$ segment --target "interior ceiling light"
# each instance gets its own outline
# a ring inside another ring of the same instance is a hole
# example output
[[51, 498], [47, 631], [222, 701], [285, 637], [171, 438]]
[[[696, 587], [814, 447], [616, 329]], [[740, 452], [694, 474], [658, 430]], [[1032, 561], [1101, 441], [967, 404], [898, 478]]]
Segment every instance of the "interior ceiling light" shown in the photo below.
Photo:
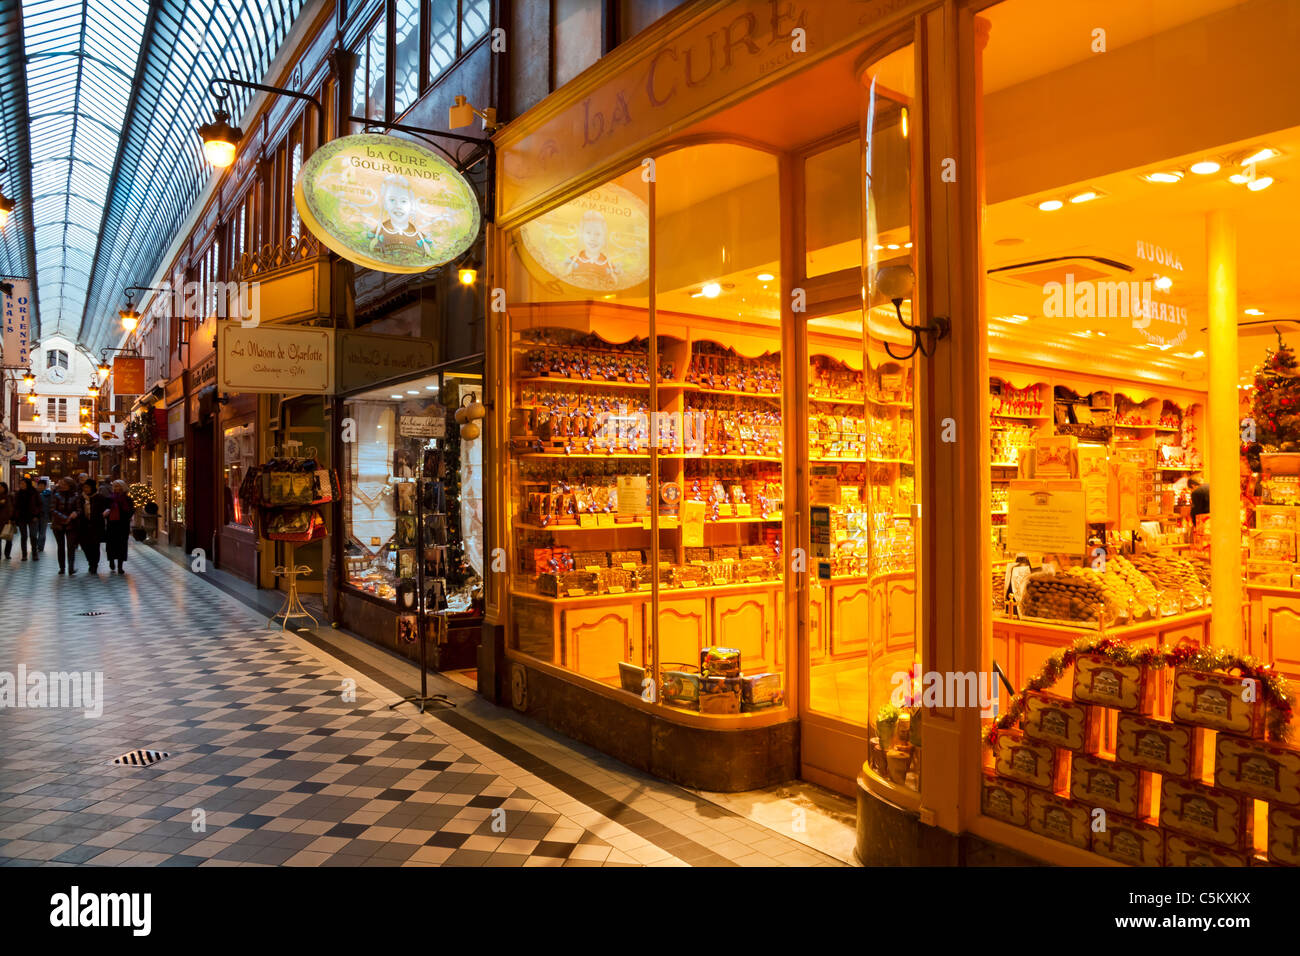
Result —
[[1229, 181], [1235, 184], [1243, 184], [1249, 182], [1250, 178], [1247, 174], [1237, 173], [1229, 176]]
[[1093, 190], [1087, 190], [1070, 197], [1070, 203], [1075, 204], [1084, 203], [1099, 198], [1100, 194]]
[[1254, 153], [1244, 158], [1240, 161], [1240, 165], [1244, 167], [1258, 162], [1267, 160], [1275, 157], [1280, 154], [1275, 150], [1269, 147], [1262, 147]]
[[1198, 350], [1192, 353], [1192, 357], [1197, 359], [1205, 357], [1205, 352], [1202, 350]]
[[1261, 316], [1265, 313], [1261, 310], [1256, 308], [1249, 308], [1244, 310], [1244, 314], [1254, 316]]
[[1179, 170], [1171, 170], [1167, 171], [1159, 171], [1146, 174], [1143, 178], [1149, 182], [1158, 183], [1178, 183], [1183, 177], [1183, 173]]
[[887, 244], [887, 249], [892, 251], [896, 251], [901, 248], [899, 244], [895, 243]]
[[1153, 285], [1156, 289], [1163, 292], [1172, 289], [1173, 281], [1171, 277], [1158, 275], [1154, 277]]
[[243, 139], [243, 131], [237, 127], [232, 127], [229, 123], [230, 115], [221, 107], [220, 102], [214, 114], [214, 121], [199, 127], [198, 134], [202, 142], [205, 157], [212, 166], [219, 168], [226, 168], [233, 164], [238, 144]]
[[1267, 188], [1272, 185], [1274, 181], [1272, 177], [1261, 177], [1252, 180], [1246, 183], [1248, 190], [1253, 191], [1260, 191]]
[[708, 282], [703, 285], [701, 289], [701, 295], [707, 298], [716, 298], [722, 293], [722, 288], [720, 284], [716, 282]]
[[1211, 160], [1203, 160], [1191, 165], [1190, 170], [1193, 174], [1202, 175], [1208, 175], [1219, 171], [1221, 167], [1217, 161]]
[[1054, 199], [1049, 200], [1045, 200], [1039, 203], [1037, 208], [1041, 211], [1053, 211], [1061, 209], [1064, 205], [1062, 201]]
[[774, 280], [775, 276], [770, 273], [765, 272], [757, 274], [756, 278], [760, 281], [765, 282], [769, 282]]

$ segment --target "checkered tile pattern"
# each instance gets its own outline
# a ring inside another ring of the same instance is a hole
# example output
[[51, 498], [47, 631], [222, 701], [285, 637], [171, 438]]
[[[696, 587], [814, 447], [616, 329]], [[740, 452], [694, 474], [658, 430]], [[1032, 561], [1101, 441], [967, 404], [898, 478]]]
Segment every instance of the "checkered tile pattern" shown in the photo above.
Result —
[[[6, 709], [0, 712], [0, 865], [494, 865], [513, 866], [685, 864], [674, 852], [582, 804], [444, 721], [388, 707], [395, 695], [292, 634], [267, 629], [266, 618], [148, 548], [133, 548], [128, 575], [56, 576], [55, 562], [0, 562], [0, 671], [103, 671], [103, 715], [92, 720], [79, 709]], [[827, 863], [799, 844], [762, 831], [770, 857], [739, 846], [746, 862]], [[112, 766], [111, 758], [138, 747], [167, 751], [171, 756], [149, 767]], [[729, 814], [726, 832], [753, 825]], [[685, 793], [664, 783], [665, 798]]]

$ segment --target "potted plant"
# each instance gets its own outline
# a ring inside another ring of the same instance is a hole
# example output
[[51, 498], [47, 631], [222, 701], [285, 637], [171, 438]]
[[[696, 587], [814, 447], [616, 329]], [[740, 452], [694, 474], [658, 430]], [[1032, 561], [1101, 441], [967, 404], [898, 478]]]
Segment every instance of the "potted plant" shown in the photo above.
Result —
[[895, 726], [901, 711], [891, 702], [881, 707], [877, 714], [876, 723], [877, 734], [879, 738], [881, 748], [887, 751], [893, 742]]

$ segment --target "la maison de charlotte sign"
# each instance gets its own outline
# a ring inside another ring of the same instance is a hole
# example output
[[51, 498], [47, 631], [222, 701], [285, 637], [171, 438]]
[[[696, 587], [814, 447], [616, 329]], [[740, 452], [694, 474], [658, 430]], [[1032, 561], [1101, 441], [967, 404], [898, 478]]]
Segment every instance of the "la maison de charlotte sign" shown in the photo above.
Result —
[[282, 393], [327, 394], [333, 392], [335, 360], [333, 330], [296, 326], [242, 328], [237, 321], [218, 325], [218, 387], [220, 391], [236, 393]]

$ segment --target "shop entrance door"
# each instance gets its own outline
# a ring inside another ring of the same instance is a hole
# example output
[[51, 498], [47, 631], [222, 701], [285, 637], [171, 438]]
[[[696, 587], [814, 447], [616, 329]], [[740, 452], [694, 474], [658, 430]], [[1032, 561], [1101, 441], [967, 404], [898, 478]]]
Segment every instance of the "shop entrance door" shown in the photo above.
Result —
[[799, 589], [801, 772], [805, 779], [850, 794], [864, 766], [903, 789], [919, 790], [920, 711], [910, 698], [918, 677], [916, 547], [918, 536], [915, 382], [910, 336], [901, 325], [911, 322], [915, 271], [909, 127], [914, 72], [913, 47], [908, 45], [875, 62], [862, 77], [860, 126], [798, 157], [805, 276], [811, 302], [801, 326], [797, 373], [807, 405], [798, 447], [807, 450], [801, 529], [807, 549], [807, 587]]

